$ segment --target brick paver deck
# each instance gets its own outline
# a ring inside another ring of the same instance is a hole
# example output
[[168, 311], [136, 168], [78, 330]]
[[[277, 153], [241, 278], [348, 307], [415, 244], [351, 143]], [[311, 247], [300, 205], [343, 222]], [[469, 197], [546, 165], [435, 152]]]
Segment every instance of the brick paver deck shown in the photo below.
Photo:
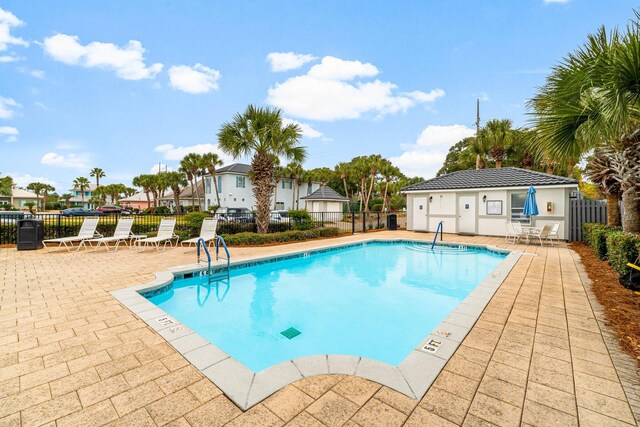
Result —
[[[352, 376], [330, 375], [308, 378], [289, 385], [244, 413], [172, 348], [165, 340], [111, 297], [107, 292], [149, 281], [152, 272], [194, 261], [194, 254], [172, 249], [160, 254], [155, 252], [75, 253], [0, 249], [0, 426], [23, 425], [214, 426], [218, 425], [367, 426], [531, 425], [594, 426], [637, 424], [631, 409], [639, 404], [637, 370], [617, 348], [615, 341], [600, 317], [602, 312], [591, 297], [576, 255], [562, 244], [558, 247], [517, 246], [533, 255], [523, 255], [462, 344], [420, 403], [378, 384]], [[263, 248], [231, 248], [233, 260], [314, 247], [316, 241]], [[348, 241], [374, 237], [389, 237], [429, 239], [431, 235], [406, 232], [385, 232], [339, 238], [331, 242]], [[445, 240], [492, 244], [509, 248], [500, 238], [445, 236]]]

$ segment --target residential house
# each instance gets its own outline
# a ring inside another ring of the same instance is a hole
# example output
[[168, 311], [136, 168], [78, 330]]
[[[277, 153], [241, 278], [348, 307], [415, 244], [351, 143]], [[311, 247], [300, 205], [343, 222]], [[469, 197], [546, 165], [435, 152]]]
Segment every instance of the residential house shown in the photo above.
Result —
[[93, 194], [97, 187], [96, 185], [91, 183], [89, 186], [84, 189], [84, 200], [82, 194], [79, 188], [72, 188], [68, 191], [73, 197], [69, 199], [70, 206], [77, 207], [81, 207], [87, 209], [91, 208], [90, 199], [92, 198]]
[[[402, 192], [407, 195], [407, 230], [435, 232], [439, 222], [443, 222], [444, 232], [476, 235], [503, 236], [507, 233], [506, 222], [510, 221], [538, 227], [555, 223], [560, 224], [558, 235], [562, 239], [567, 239], [569, 230], [569, 201], [571, 192], [577, 190], [578, 182], [574, 179], [523, 169], [509, 167], [459, 171], [437, 177], [403, 188]], [[525, 200], [530, 186], [535, 188], [539, 215], [531, 217], [523, 214]]]
[[348, 198], [341, 195], [331, 188], [326, 186], [322, 186], [310, 195], [301, 198], [304, 202], [305, 209], [312, 213], [317, 212], [325, 212], [338, 213], [339, 217], [338, 220], [342, 220], [342, 215], [345, 203], [349, 202]]
[[11, 205], [21, 210], [28, 210], [28, 207], [24, 205], [28, 202], [36, 203], [38, 199], [35, 193], [23, 189], [17, 188], [13, 188], [11, 196], [5, 195], [0, 195], [0, 209], [4, 205]]
[[149, 193], [149, 201], [147, 198], [147, 194], [144, 192], [140, 192], [131, 196], [123, 198], [119, 200], [121, 206], [130, 209], [136, 209], [143, 210], [149, 207], [152, 207], [154, 202], [154, 197], [152, 193]]
[[[204, 205], [205, 194], [203, 190], [203, 186], [199, 178], [197, 186], [195, 184], [195, 193], [193, 199], [192, 196], [193, 192], [191, 186], [189, 185], [182, 189], [179, 196], [179, 202], [181, 206], [188, 207], [192, 206], [192, 204], [199, 207], [199, 200], [202, 202], [204, 211], [209, 207]], [[164, 206], [169, 207], [173, 212], [175, 209], [175, 202], [173, 192], [169, 190], [165, 192], [164, 196], [158, 199], [158, 206]]]
[[[221, 207], [255, 209], [256, 203], [251, 182], [248, 176], [251, 166], [247, 164], [235, 163], [221, 168], [216, 171], [216, 183], [219, 194]], [[276, 200], [272, 200], [272, 208], [279, 210], [304, 209], [304, 202], [298, 199], [298, 192], [296, 183], [291, 179], [279, 179], [274, 195]], [[212, 176], [208, 175], [205, 178], [205, 198], [206, 208], [218, 204]], [[300, 185], [299, 198], [309, 195], [322, 185], [318, 182], [314, 182], [310, 186], [305, 182]]]

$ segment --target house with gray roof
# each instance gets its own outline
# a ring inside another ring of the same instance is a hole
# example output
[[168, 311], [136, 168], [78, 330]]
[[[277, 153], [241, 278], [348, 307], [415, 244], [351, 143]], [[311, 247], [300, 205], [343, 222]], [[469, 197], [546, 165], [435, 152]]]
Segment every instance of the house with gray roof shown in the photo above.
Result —
[[[322, 186], [309, 195], [301, 198], [305, 203], [305, 209], [310, 212], [329, 212], [342, 214], [345, 203], [349, 202], [348, 198], [341, 195], [331, 188], [326, 186]], [[343, 218], [340, 216], [339, 221]]]
[[[506, 222], [510, 221], [538, 227], [555, 223], [560, 224], [559, 236], [564, 239], [568, 237], [570, 193], [578, 188], [578, 180], [519, 168], [506, 167], [486, 169], [457, 171], [405, 187], [401, 190], [407, 197], [407, 226], [408, 230], [434, 232], [442, 220], [445, 233], [497, 236], [504, 236], [506, 232]], [[539, 215], [532, 217], [523, 215], [524, 204], [529, 186], [535, 187]]]

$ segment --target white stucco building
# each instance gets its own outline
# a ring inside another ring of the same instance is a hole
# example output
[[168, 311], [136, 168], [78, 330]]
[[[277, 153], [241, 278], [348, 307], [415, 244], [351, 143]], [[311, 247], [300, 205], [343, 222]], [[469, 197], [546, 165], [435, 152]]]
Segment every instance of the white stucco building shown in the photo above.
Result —
[[[221, 168], [216, 171], [216, 181], [220, 198], [220, 207], [255, 209], [256, 205], [251, 182], [248, 175], [251, 165], [235, 163]], [[300, 209], [304, 209], [304, 203], [301, 199], [298, 205], [298, 192], [296, 184], [290, 179], [282, 179], [277, 183], [277, 188], [274, 192], [275, 202], [272, 198], [272, 208], [279, 210]], [[213, 184], [213, 177], [208, 175], [205, 179], [205, 198], [206, 208], [217, 204], [216, 193]], [[300, 198], [308, 195], [320, 187], [320, 183], [312, 183], [311, 187], [305, 182], [300, 185]]]
[[[458, 171], [431, 179], [403, 188], [402, 192], [407, 195], [407, 230], [435, 232], [439, 222], [443, 222], [444, 232], [475, 235], [504, 236], [506, 232], [506, 221], [520, 222], [524, 225], [542, 226], [555, 223], [560, 223], [559, 238], [568, 239], [570, 193], [578, 188], [578, 182], [573, 179], [517, 168], [486, 169]], [[530, 186], [535, 187], [539, 216], [527, 217], [522, 214], [527, 192]]]
[[349, 203], [349, 199], [341, 195], [331, 188], [326, 186], [322, 186], [309, 195], [301, 198], [304, 202], [304, 208], [311, 213], [318, 212], [338, 213], [340, 216], [338, 220], [342, 220], [342, 215], [345, 203]]

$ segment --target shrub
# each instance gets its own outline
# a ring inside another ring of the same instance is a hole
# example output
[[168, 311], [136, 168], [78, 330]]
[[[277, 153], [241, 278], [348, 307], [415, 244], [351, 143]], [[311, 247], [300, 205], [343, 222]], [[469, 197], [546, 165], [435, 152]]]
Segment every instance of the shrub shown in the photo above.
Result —
[[339, 236], [339, 229], [334, 227], [327, 227], [325, 228], [318, 228], [310, 230], [293, 230], [282, 232], [266, 234], [260, 234], [247, 232], [230, 235], [223, 235], [226, 243], [230, 246], [249, 246], [298, 241], [321, 238]]
[[156, 208], [155, 209], [154, 213], [157, 214], [170, 214], [171, 212], [171, 211], [168, 207], [164, 206], [160, 206]]
[[197, 212], [192, 212], [185, 215], [184, 220], [186, 227], [186, 232], [189, 236], [189, 238], [193, 237], [197, 237], [199, 235], [203, 220], [209, 217], [209, 215], [205, 213]]
[[235, 234], [245, 232], [257, 232], [257, 227], [255, 223], [249, 223], [229, 222], [219, 221], [217, 230], [218, 234], [222, 235]]
[[383, 207], [383, 204], [381, 203], [377, 204], [372, 205], [371, 210], [373, 212], [381, 212]]
[[583, 234], [585, 242], [592, 247], [597, 257], [603, 260], [607, 258], [607, 237], [611, 232], [620, 231], [621, 228], [599, 223], [585, 223], [583, 226]]
[[640, 235], [621, 231], [611, 231], [606, 238], [608, 260], [614, 270], [620, 274], [623, 279], [629, 274], [630, 268], [625, 264], [635, 262], [638, 256], [640, 245]]
[[289, 220], [294, 230], [310, 230], [313, 226], [313, 220], [309, 212], [305, 210], [289, 210]]

